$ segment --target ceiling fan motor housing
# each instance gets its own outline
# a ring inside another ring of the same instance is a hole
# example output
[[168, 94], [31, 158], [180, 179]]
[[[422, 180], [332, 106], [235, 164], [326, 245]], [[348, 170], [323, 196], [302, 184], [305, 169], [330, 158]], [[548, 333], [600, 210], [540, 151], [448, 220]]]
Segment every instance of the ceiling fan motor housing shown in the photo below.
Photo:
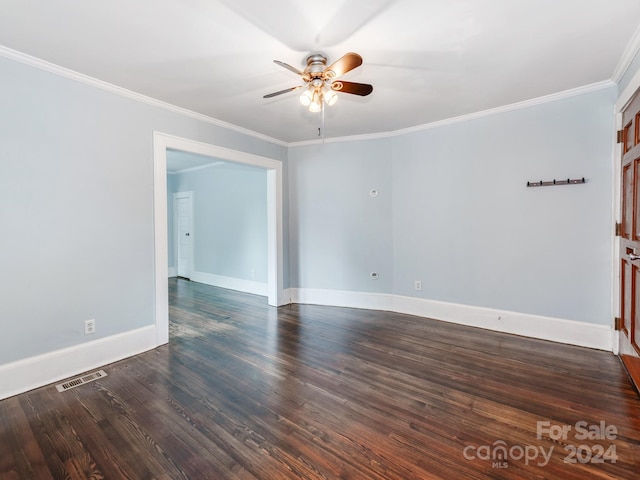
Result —
[[313, 79], [324, 79], [323, 74], [326, 67], [327, 59], [326, 57], [320, 54], [313, 54], [307, 57], [307, 66], [303, 72], [308, 75]]

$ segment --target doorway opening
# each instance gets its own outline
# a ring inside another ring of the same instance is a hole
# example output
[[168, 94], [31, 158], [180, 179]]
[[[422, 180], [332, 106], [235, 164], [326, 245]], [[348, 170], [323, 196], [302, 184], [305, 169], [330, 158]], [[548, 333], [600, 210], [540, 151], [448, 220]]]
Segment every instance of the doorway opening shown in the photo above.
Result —
[[175, 231], [173, 232], [174, 240], [174, 251], [175, 277], [186, 279], [191, 279], [193, 264], [193, 196], [191, 191], [173, 193], [173, 223]]
[[168, 298], [167, 183], [167, 149], [176, 150], [215, 158], [224, 161], [258, 167], [266, 170], [267, 194], [267, 302], [272, 306], [279, 306], [283, 304], [283, 251], [282, 210], [282, 163], [276, 160], [162, 133], [154, 132], [154, 235], [155, 293], [155, 312], [156, 344], [161, 345], [169, 342]]

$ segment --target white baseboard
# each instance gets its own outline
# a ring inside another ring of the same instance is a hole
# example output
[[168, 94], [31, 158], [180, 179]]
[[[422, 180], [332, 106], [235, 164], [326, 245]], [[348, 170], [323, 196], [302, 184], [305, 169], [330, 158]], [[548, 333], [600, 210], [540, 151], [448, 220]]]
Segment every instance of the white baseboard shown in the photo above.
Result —
[[169, 278], [176, 277], [177, 275], [177, 268], [173, 267], [169, 267], [168, 270], [168, 276]]
[[123, 333], [44, 354], [31, 357], [11, 363], [0, 365], [0, 400], [74, 376], [119, 360], [156, 348], [156, 330], [154, 325]]
[[192, 272], [190, 279], [193, 281], [213, 286], [264, 296], [268, 296], [268, 288], [267, 283], [258, 282], [254, 281], [222, 276], [203, 272]]
[[573, 345], [609, 351], [613, 351], [614, 332], [610, 326], [577, 321], [481, 307], [477, 307], [418, 298], [387, 294], [309, 289], [289, 289], [286, 293], [293, 303], [311, 304], [388, 311], [407, 314], [496, 331]]

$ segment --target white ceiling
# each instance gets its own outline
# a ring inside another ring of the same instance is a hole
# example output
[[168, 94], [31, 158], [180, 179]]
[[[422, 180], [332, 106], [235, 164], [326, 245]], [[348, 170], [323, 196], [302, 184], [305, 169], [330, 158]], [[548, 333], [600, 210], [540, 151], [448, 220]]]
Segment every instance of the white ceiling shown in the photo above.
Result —
[[295, 74], [273, 63], [274, 58], [303, 69], [305, 57], [312, 51], [326, 52], [330, 63], [349, 51], [359, 52], [364, 60], [363, 65], [342, 77], [346, 80], [373, 84], [374, 92], [366, 98], [342, 93], [337, 105], [326, 109], [326, 136], [335, 137], [393, 131], [490, 109], [609, 80], [620, 74], [621, 59], [628, 58], [640, 20], [640, 0], [326, 0], [314, 3], [307, 0], [55, 0], [0, 0], [0, 45], [153, 98], [287, 142], [317, 139], [320, 115], [311, 113], [299, 104], [296, 92], [264, 100], [262, 95], [300, 84]]

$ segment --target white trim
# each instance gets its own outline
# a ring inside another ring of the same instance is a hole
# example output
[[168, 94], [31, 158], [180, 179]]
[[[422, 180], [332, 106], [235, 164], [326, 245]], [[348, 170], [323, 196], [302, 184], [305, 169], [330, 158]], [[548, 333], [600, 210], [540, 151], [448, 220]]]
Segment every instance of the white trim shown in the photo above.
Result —
[[153, 206], [154, 212], [154, 258], [155, 296], [154, 315], [155, 319], [156, 345], [166, 344], [169, 340], [168, 276], [168, 214], [166, 160], [166, 142], [154, 132], [153, 144], [154, 158], [154, 182], [153, 186], [154, 200]]
[[217, 287], [253, 294], [263, 296], [268, 296], [268, 287], [267, 283], [241, 279], [203, 272], [193, 271], [191, 275], [191, 280], [197, 282]]
[[[165, 149], [179, 150], [185, 152], [198, 154], [204, 156], [216, 157], [217, 160], [232, 162], [253, 166], [269, 170], [281, 170], [282, 162], [278, 160], [245, 152], [186, 138], [160, 132], [154, 131], [154, 140], [163, 143]], [[166, 171], [166, 154], [165, 156], [165, 173]]]
[[[371, 140], [393, 137], [459, 123], [470, 120], [546, 103], [595, 91], [617, 85], [614, 81], [608, 80], [508, 105], [460, 116], [398, 130], [371, 134], [329, 138], [322, 140], [316, 140], [296, 142], [287, 142], [226, 122], [140, 94], [31, 56], [0, 45], [0, 56], [12, 60], [125, 97], [213, 125], [230, 130], [274, 144], [286, 147], [293, 147], [311, 145], [322, 143], [336, 143]], [[627, 48], [629, 50], [634, 48], [635, 43], [640, 43], [640, 33], [636, 32]], [[626, 50], [620, 65], [628, 54]], [[625, 71], [630, 65], [626, 64]]]
[[612, 81], [618, 84], [622, 79], [636, 56], [640, 50], [640, 25], [634, 33], [626, 47], [612, 75]]
[[284, 257], [283, 244], [283, 208], [282, 179], [283, 171], [282, 162], [277, 160], [204, 143], [154, 131], [154, 242], [155, 288], [155, 314], [157, 341], [159, 345], [169, 341], [168, 301], [168, 256], [166, 166], [166, 153], [168, 148], [217, 158], [221, 160], [250, 165], [266, 169], [267, 173], [268, 251], [268, 304], [274, 306], [282, 306]]
[[313, 145], [324, 143], [336, 143], [373, 140], [394, 137], [442, 127], [517, 110], [527, 108], [598, 91], [616, 86], [614, 82], [608, 80], [576, 88], [516, 103], [482, 111], [415, 126], [393, 131], [370, 134], [341, 137], [327, 138], [323, 140], [314, 140], [288, 143], [288, 147], [295, 147]]
[[177, 275], [177, 271], [176, 267], [169, 267], [168, 270], [168, 276], [169, 278], [176, 277]]
[[0, 56], [12, 60], [94, 87], [143, 103], [169, 111], [213, 125], [246, 135], [274, 144], [287, 147], [287, 143], [269, 136], [202, 114], [152, 98], [75, 71], [2, 46], [0, 46]]
[[301, 288], [290, 288], [288, 292], [291, 303], [298, 304], [308, 304], [339, 307], [356, 308], [386, 311], [393, 311], [393, 301], [394, 295], [383, 293], [372, 293], [332, 290]]
[[138, 329], [40, 355], [35, 356], [0, 366], [0, 400], [68, 378], [144, 352], [156, 347], [156, 334], [154, 326], [146, 326]]
[[630, 341], [628, 337], [620, 332], [615, 332], [619, 334], [617, 336], [618, 342], [617, 347], [617, 355], [626, 355], [634, 357], [638, 357], [638, 353], [635, 350]]
[[293, 303], [311, 304], [388, 311], [412, 315], [501, 332], [602, 350], [612, 351], [614, 333], [610, 326], [503, 310], [457, 304], [397, 295], [312, 289], [289, 289], [288, 293]]
[[268, 254], [267, 263], [268, 279], [267, 288], [268, 304], [274, 306], [280, 306], [286, 303], [283, 293], [284, 279], [284, 270], [283, 207], [284, 203], [283, 196], [283, 184], [282, 165], [279, 161], [276, 169], [267, 169], [267, 223], [268, 227], [267, 236], [267, 250]]

